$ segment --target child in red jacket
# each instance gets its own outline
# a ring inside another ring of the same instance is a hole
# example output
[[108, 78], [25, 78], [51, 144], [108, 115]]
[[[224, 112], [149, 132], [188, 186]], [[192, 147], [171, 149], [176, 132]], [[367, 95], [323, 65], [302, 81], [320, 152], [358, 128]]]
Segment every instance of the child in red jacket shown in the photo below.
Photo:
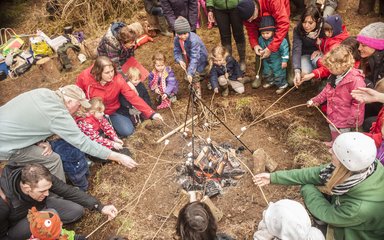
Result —
[[95, 97], [97, 98], [92, 98], [89, 102], [91, 106], [86, 113], [84, 117], [80, 117], [76, 119], [78, 125], [82, 132], [93, 140], [111, 149], [113, 148], [119, 150], [123, 148], [123, 140], [119, 139], [115, 131], [111, 125], [108, 121], [104, 116], [104, 112], [105, 108], [103, 102], [101, 98]]
[[360, 126], [363, 122], [364, 118], [364, 105], [355, 100], [351, 95], [351, 91], [360, 87], [365, 87], [364, 77], [360, 70], [354, 68], [355, 61], [348, 47], [340, 45], [325, 55], [323, 62], [325, 67], [327, 67], [332, 75], [328, 79], [328, 83], [321, 93], [307, 102], [307, 106], [318, 106], [327, 100], [327, 116], [330, 122], [329, 126], [331, 131], [332, 141], [324, 143], [330, 147], [337, 136], [342, 133], [351, 131], [352, 128]]
[[318, 68], [313, 70], [312, 73], [304, 75], [301, 81], [302, 82], [315, 78], [319, 79], [328, 77], [331, 74], [325, 66], [324, 67], [323, 61], [324, 61], [322, 56], [326, 54], [332, 49], [340, 44], [344, 40], [350, 36], [346, 28], [342, 23], [342, 18], [338, 15], [331, 15], [326, 18], [323, 26], [323, 30], [325, 35], [323, 38], [318, 38], [316, 43], [317, 43], [319, 50], [312, 53], [311, 58], [312, 59], [320, 58], [317, 62]]

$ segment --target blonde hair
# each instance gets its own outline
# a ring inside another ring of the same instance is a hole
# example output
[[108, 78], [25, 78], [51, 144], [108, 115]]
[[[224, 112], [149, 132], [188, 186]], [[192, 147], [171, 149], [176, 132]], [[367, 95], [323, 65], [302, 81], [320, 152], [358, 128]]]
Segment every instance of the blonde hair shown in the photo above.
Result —
[[96, 97], [92, 98], [89, 102], [91, 105], [91, 107], [87, 109], [89, 113], [90, 112], [96, 112], [96, 111], [100, 112], [104, 112], [105, 108], [105, 106], [103, 102], [102, 98], [98, 97]]
[[210, 54], [209, 55], [209, 70], [212, 69], [214, 60], [219, 57], [221, 57], [225, 59], [229, 56], [229, 53], [226, 48], [221, 45], [218, 45], [212, 49]]
[[347, 46], [341, 45], [339, 45], [328, 52], [325, 56], [323, 60], [323, 65], [331, 71], [335, 70], [344, 72], [353, 67], [355, 62], [355, 61], [352, 54], [350, 50]]
[[141, 73], [139, 69], [135, 67], [130, 67], [127, 72], [127, 75], [130, 82], [133, 79], [141, 79]]

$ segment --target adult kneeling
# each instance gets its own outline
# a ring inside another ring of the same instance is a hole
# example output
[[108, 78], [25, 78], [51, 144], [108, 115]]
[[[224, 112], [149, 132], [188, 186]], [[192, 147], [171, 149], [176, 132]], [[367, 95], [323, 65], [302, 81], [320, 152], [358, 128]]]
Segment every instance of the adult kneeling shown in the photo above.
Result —
[[76, 84], [84, 91], [88, 99], [96, 97], [102, 98], [105, 106], [105, 114], [109, 115], [112, 124], [118, 134], [124, 137], [131, 135], [134, 131], [134, 127], [130, 118], [131, 117], [115, 112], [120, 108], [119, 96], [120, 94], [138, 110], [143, 113], [145, 117], [149, 118], [163, 120], [160, 114], [154, 112], [148, 104], [133, 91], [125, 81], [121, 74], [117, 73], [112, 62], [109, 58], [103, 56], [99, 56], [93, 65], [85, 70], [78, 76]]
[[81, 218], [84, 212], [84, 207], [93, 210], [97, 210], [111, 219], [117, 215], [118, 211], [113, 205], [103, 205], [95, 198], [74, 187], [68, 185], [50, 173], [48, 169], [39, 164], [29, 164], [23, 167], [11, 166], [6, 166], [3, 171], [0, 180], [0, 239], [29, 239], [31, 234], [27, 218], [28, 210], [34, 206], [39, 210], [48, 209], [55, 209], [59, 215], [62, 222], [66, 224], [76, 221]]
[[305, 205], [314, 217], [328, 224], [328, 229], [333, 228], [334, 232], [333, 239], [364, 240], [382, 239], [384, 235], [384, 212], [380, 210], [384, 204], [384, 167], [375, 160], [376, 152], [375, 142], [370, 138], [361, 133], [355, 132], [349, 132], [340, 135], [336, 138], [330, 151], [332, 154], [332, 163], [327, 165], [309, 168], [283, 171], [278, 171], [274, 173], [263, 173], [259, 174], [254, 177], [254, 182], [260, 186], [266, 185], [270, 183], [289, 185], [302, 185], [301, 190]]

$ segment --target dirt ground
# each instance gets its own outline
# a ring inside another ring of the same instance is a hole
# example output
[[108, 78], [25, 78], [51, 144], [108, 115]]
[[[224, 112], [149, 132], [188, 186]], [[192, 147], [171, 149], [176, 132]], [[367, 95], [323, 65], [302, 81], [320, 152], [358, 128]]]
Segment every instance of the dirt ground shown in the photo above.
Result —
[[[149, 71], [153, 68], [151, 58], [155, 51], [160, 51], [166, 54], [169, 63], [175, 71], [180, 84], [178, 100], [172, 107], [175, 119], [169, 109], [159, 111], [164, 117], [166, 124], [157, 123], [148, 121], [138, 127], [135, 133], [125, 140], [126, 146], [133, 152], [135, 160], [139, 163], [139, 167], [133, 171], [112, 163], [104, 165], [96, 164], [91, 168], [90, 187], [89, 193], [96, 196], [104, 202], [113, 204], [119, 209], [125, 208], [114, 220], [106, 224], [90, 237], [90, 239], [107, 239], [112, 236], [119, 235], [133, 239], [177, 239], [174, 232], [176, 219], [170, 212], [179, 200], [180, 186], [175, 182], [176, 168], [186, 160], [186, 155], [191, 149], [185, 145], [191, 139], [184, 139], [180, 132], [169, 138], [170, 144], [166, 146], [162, 143], [156, 145], [156, 140], [180, 124], [184, 122], [188, 97], [187, 84], [183, 81], [182, 70], [173, 62], [171, 38], [158, 36], [153, 43], [149, 43], [136, 50], [136, 57]], [[320, 164], [329, 161], [329, 156], [321, 141], [329, 140], [329, 132], [325, 121], [316, 109], [310, 109], [302, 106], [263, 121], [248, 129], [240, 139], [253, 151], [262, 147], [279, 165], [279, 170]], [[250, 174], [246, 173], [235, 187], [225, 188], [223, 194], [211, 200], [225, 215], [219, 223], [219, 230], [240, 239], [251, 239], [266, 206], [259, 189], [252, 183]], [[247, 83], [245, 95], [236, 95], [232, 91], [229, 97], [225, 98], [216, 95], [211, 107], [236, 135], [241, 133], [241, 128], [249, 124], [278, 98], [274, 90], [254, 89]], [[60, 82], [42, 81], [39, 71], [36, 67], [21, 77], [0, 82], [0, 104], [4, 104], [13, 97], [28, 90], [43, 87], [54, 89], [62, 85], [73, 83], [77, 74], [92, 63], [88, 61], [71, 72], [63, 73]], [[291, 91], [264, 115], [267, 116], [304, 103], [317, 93], [318, 85], [308, 84], [299, 89]], [[353, 0], [340, 12], [351, 34], [356, 35], [362, 27], [372, 22], [381, 20], [372, 13], [371, 16], [357, 17], [357, 1]], [[202, 128], [206, 119], [200, 117], [195, 126], [195, 134], [204, 138], [209, 137], [219, 143], [229, 143], [235, 149], [242, 145], [221, 125], [216, 123], [211, 132]], [[285, 198], [301, 201], [299, 187], [267, 186], [263, 190], [268, 200], [273, 201]], [[69, 227], [86, 236], [106, 220], [103, 215], [93, 212], [87, 212], [81, 222]], [[210, 30], [200, 28], [197, 33], [201, 36], [208, 49], [220, 43], [218, 28]], [[254, 77], [254, 55], [247, 45], [247, 75]], [[253, 164], [251, 154], [244, 150], [239, 156], [252, 170]], [[203, 99], [210, 106], [212, 94], [203, 84]], [[141, 194], [145, 182], [147, 187], [152, 186], [148, 191]], [[158, 157], [159, 162], [151, 175], [150, 174]], [[203, 111], [200, 107], [196, 112], [201, 116]], [[296, 25], [292, 21], [291, 30]]]

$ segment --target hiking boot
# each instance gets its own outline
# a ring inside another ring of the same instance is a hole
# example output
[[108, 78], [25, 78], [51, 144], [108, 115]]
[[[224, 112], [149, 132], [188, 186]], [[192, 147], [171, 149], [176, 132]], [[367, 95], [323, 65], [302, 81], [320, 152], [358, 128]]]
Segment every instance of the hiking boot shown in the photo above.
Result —
[[221, 94], [223, 97], [227, 97], [229, 94], [229, 88], [227, 84], [226, 86], [222, 86], [223, 90]]
[[173, 37], [173, 34], [172, 33], [168, 31], [163, 31], [165, 32], [161, 31], [160, 34], [167, 37]]
[[254, 88], [255, 89], [260, 87], [261, 85], [261, 80], [259, 76], [256, 76], [253, 82], [252, 83], [252, 88]]
[[276, 90], [276, 94], [281, 94], [285, 92], [288, 86], [288, 84], [286, 84], [280, 87]]
[[263, 88], [266, 89], [270, 88], [274, 85], [271, 83], [265, 83], [264, 85], [263, 83]]
[[177, 99], [176, 95], [174, 95], [170, 97], [170, 99], [171, 103], [175, 103], [177, 100]]

